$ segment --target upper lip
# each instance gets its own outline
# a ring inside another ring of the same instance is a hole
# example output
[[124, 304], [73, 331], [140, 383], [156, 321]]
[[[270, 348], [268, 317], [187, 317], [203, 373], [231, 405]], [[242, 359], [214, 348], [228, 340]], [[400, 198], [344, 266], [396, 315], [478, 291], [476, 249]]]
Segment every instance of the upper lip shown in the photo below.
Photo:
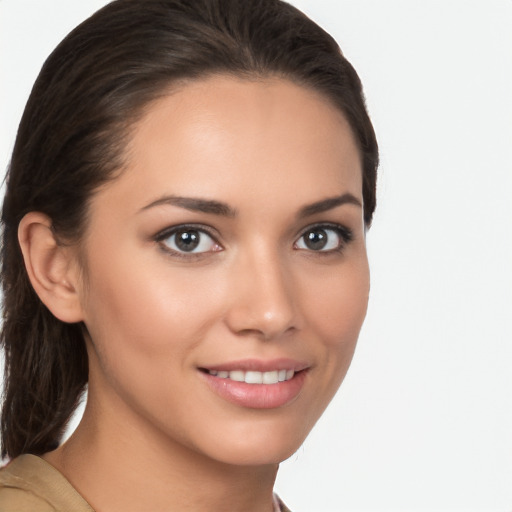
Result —
[[201, 366], [202, 369], [213, 371], [232, 371], [236, 370], [265, 372], [284, 369], [289, 370], [293, 370], [296, 372], [309, 368], [311, 365], [305, 362], [287, 358], [280, 358], [278, 359], [265, 360], [257, 359], [246, 359], [210, 365]]

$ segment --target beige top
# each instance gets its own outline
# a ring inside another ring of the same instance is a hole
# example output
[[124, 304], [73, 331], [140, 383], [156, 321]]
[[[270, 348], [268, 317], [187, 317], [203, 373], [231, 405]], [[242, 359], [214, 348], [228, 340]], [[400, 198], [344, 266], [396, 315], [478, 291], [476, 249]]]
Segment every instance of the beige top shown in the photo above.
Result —
[[[41, 458], [34, 455], [26, 454], [18, 457], [0, 470], [0, 512], [95, 512], [92, 508], [61, 473]], [[274, 499], [274, 507], [276, 512], [290, 512], [275, 494]]]
[[92, 508], [61, 473], [41, 458], [30, 454], [24, 454], [15, 459], [0, 471], [0, 511], [6, 512], [95, 512]]

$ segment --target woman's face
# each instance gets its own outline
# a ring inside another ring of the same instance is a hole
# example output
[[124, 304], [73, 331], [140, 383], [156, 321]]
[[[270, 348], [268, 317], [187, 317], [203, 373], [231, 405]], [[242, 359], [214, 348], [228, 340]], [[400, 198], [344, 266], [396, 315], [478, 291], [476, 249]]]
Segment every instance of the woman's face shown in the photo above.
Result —
[[223, 462], [238, 464], [262, 464], [282, 461], [298, 448], [336, 392], [349, 366], [367, 307], [369, 280], [362, 209], [362, 175], [360, 158], [349, 125], [338, 110], [316, 93], [283, 80], [253, 81], [216, 77], [192, 83], [151, 105], [135, 128], [127, 152], [127, 169], [92, 198], [89, 223], [82, 250], [86, 268], [84, 285], [80, 293], [84, 321], [89, 332], [90, 398], [102, 412], [118, 419], [119, 436], [129, 431], [132, 439], [156, 440]]

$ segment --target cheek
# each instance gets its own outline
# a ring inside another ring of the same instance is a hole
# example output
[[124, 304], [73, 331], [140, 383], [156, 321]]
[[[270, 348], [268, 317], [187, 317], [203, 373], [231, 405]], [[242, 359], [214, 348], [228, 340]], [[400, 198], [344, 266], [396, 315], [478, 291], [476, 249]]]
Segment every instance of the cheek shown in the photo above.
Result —
[[[307, 322], [317, 344], [319, 359], [319, 366], [323, 375], [322, 380], [322, 391], [318, 394], [323, 397], [321, 407], [326, 406], [336, 392], [348, 371], [355, 349], [362, 324], [366, 315], [370, 285], [368, 264], [366, 255], [362, 254], [360, 258], [355, 258], [339, 269], [332, 272], [328, 279], [317, 279], [316, 293], [309, 293], [307, 301], [304, 305], [307, 316]], [[309, 290], [313, 285], [315, 278], [311, 275]]]
[[[138, 257], [122, 258], [113, 254], [107, 259], [93, 258], [89, 263], [91, 270], [86, 309], [88, 313], [86, 323], [92, 338], [99, 349], [104, 344], [102, 351], [119, 351], [111, 357], [127, 357], [134, 352], [136, 356], [159, 357], [171, 348], [179, 352], [181, 348], [191, 349], [202, 337], [216, 317], [216, 308], [219, 303], [216, 296], [215, 273], [210, 272], [205, 284], [207, 269], [197, 269], [195, 273], [168, 265], [162, 255], [148, 256], [141, 252]], [[128, 250], [119, 254], [130, 254]], [[130, 253], [138, 255], [133, 249]], [[181, 347], [186, 342], [187, 347]]]
[[[308, 323], [314, 325], [325, 345], [335, 350], [347, 345], [355, 345], [358, 335], [366, 314], [369, 294], [369, 272], [367, 259], [362, 257], [348, 264], [338, 271], [334, 271], [327, 279], [319, 280], [316, 286], [316, 293], [311, 293], [305, 309], [308, 317]], [[310, 279], [314, 281], [314, 275]]]
[[[216, 309], [219, 302], [215, 297], [216, 287], [212, 281], [217, 278], [215, 273], [210, 272], [209, 286], [204, 286], [206, 269], [190, 272], [168, 265], [165, 258], [140, 255], [133, 251], [136, 256], [129, 258], [117, 257], [113, 254], [107, 259], [90, 259], [90, 295], [87, 299], [87, 326], [91, 340], [90, 366], [94, 381], [104, 389], [111, 389], [135, 410], [152, 417], [155, 423], [162, 421], [173, 424], [172, 409], [182, 407], [179, 396], [186, 396], [189, 382], [180, 376], [186, 376], [194, 365], [197, 351], [218, 315]], [[162, 404], [167, 404], [168, 408], [162, 409]]]

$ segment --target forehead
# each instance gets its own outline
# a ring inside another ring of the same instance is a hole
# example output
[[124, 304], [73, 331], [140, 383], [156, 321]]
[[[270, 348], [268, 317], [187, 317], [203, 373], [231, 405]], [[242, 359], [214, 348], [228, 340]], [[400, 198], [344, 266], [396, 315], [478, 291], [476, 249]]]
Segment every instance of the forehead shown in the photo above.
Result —
[[127, 151], [127, 167], [120, 179], [119, 188], [134, 188], [141, 201], [147, 196], [170, 194], [200, 197], [212, 197], [228, 202], [259, 198], [264, 204], [292, 191], [297, 201], [309, 202], [312, 196], [330, 196], [348, 191], [361, 198], [362, 181], [360, 156], [350, 127], [343, 115], [331, 102], [316, 92], [283, 79], [250, 80], [218, 76], [190, 83], [151, 104], [133, 130]]

